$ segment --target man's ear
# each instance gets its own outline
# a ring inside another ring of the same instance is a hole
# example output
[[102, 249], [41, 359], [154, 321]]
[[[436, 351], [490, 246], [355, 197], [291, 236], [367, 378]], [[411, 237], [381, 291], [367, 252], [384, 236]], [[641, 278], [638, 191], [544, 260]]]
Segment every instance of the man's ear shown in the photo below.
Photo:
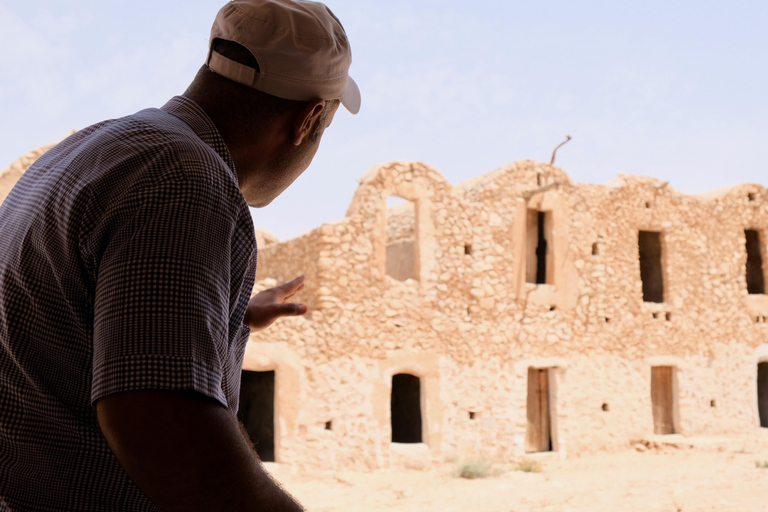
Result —
[[301, 145], [304, 140], [311, 135], [315, 126], [319, 120], [321, 114], [325, 108], [326, 100], [318, 99], [311, 101], [297, 113], [294, 119], [293, 136], [293, 145], [297, 146]]

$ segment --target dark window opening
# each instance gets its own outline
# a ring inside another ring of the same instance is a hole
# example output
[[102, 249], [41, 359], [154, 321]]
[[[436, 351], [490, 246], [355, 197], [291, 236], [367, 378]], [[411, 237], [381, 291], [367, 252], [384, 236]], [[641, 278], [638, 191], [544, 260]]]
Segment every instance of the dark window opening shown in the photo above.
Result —
[[654, 434], [661, 435], [675, 433], [673, 414], [674, 408], [673, 379], [673, 367], [669, 366], [656, 366], [651, 368], [651, 391], [652, 407], [654, 427]]
[[643, 299], [645, 302], [660, 303], [664, 303], [664, 290], [662, 260], [661, 232], [640, 231], [638, 237], [640, 269], [642, 284]]
[[748, 193], [748, 199], [750, 202], [754, 202], [755, 201], [757, 196], [756, 195], [755, 193]]
[[464, 247], [464, 254], [467, 255], [471, 255], [472, 253], [472, 248], [471, 244], [466, 244]]
[[550, 414], [549, 369], [529, 368], [528, 373], [527, 410], [526, 453], [552, 451], [551, 421]]
[[758, 364], [757, 378], [758, 404], [760, 423], [760, 427], [768, 427], [768, 362], [762, 362]]
[[527, 226], [526, 281], [530, 283], [541, 284], [554, 284], [552, 271], [554, 267], [553, 255], [551, 242], [552, 222], [550, 212], [528, 210]]
[[325, 430], [332, 430], [332, 421], [328, 421], [326, 422], [325, 423]]
[[604, 318], [605, 322], [606, 323], [610, 323], [611, 320], [610, 317], [606, 317]]
[[238, 417], [243, 424], [248, 435], [262, 461], [269, 462], [275, 462], [274, 425], [275, 371], [260, 372], [243, 370], [242, 373]]
[[650, 209], [651, 207], [651, 203], [649, 202], [645, 202], [645, 207], [646, 209]]
[[476, 413], [470, 411], [469, 414], [469, 418], [470, 420], [474, 420], [476, 416]]
[[667, 321], [671, 321], [672, 316], [671, 313], [667, 312], [666, 314], [665, 312], [665, 320]]
[[652, 313], [652, 317], [655, 319], [659, 318], [658, 317], [658, 313], [657, 312], [653, 312], [655, 313]]
[[397, 374], [392, 377], [391, 412], [392, 442], [399, 443], [422, 443], [422, 424], [420, 378], [413, 375], [407, 374]]
[[550, 311], [554, 311], [556, 310], [556, 306], [552, 305], [554, 306], [550, 306]]
[[607, 403], [603, 403], [601, 407], [602, 411], [608, 412], [609, 410], [609, 405]]
[[710, 399], [710, 407], [712, 408], [716, 407], [716, 402], [713, 398], [711, 401]]
[[537, 265], [536, 280], [536, 284], [546, 284], [546, 274], [547, 270], [546, 266], [547, 244], [544, 228], [545, 228], [545, 212], [538, 212], [537, 226], [538, 230], [538, 242], [536, 250]]
[[592, 244], [592, 255], [595, 256], [599, 255], [599, 246], [596, 242]]
[[747, 258], [746, 269], [746, 275], [748, 294], [764, 294], [765, 290], [763, 269], [761, 248], [759, 232], [755, 230], [745, 230]]

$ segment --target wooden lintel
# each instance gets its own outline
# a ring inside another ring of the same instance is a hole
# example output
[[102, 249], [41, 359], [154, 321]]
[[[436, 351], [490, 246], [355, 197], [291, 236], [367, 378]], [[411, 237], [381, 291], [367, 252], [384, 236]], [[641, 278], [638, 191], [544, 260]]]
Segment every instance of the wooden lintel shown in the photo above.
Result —
[[522, 194], [522, 197], [527, 200], [537, 194], [545, 192], [553, 188], [557, 187], [562, 183], [559, 181], [555, 181], [555, 182], [545, 185], [533, 190], [527, 191]]

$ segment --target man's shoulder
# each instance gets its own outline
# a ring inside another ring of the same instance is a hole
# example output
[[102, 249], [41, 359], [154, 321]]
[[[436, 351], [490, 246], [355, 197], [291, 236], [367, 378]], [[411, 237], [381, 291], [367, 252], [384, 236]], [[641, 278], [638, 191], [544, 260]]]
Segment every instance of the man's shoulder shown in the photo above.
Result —
[[155, 155], [159, 158], [171, 154], [176, 161], [201, 160], [220, 167], [228, 167], [216, 151], [202, 140], [189, 125], [177, 117], [161, 109], [149, 108], [102, 125], [103, 130], [109, 143], [118, 146], [129, 144], [130, 151], [138, 153], [150, 153]]
[[[184, 181], [230, 194], [238, 194], [234, 171], [215, 149], [200, 138], [192, 128], [179, 118], [161, 109], [149, 108], [128, 116], [103, 122], [83, 130], [82, 136], [73, 135], [71, 143], [80, 160], [88, 162], [90, 170], [97, 181], [111, 182], [128, 180], [135, 185], [149, 186], [168, 181]], [[75, 155], [72, 163], [74, 167], [83, 167], [77, 164]], [[65, 140], [61, 151], [68, 151]]]

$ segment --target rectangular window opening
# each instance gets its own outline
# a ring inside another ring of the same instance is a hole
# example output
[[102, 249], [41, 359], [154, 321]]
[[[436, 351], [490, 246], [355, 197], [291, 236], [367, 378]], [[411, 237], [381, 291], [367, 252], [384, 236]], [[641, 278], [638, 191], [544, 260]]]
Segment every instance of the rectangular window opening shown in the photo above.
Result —
[[675, 434], [674, 413], [675, 399], [673, 385], [673, 374], [674, 368], [671, 366], [654, 366], [651, 370], [651, 390], [652, 408], [654, 428], [654, 434], [660, 435]]
[[660, 232], [643, 231], [639, 231], [638, 241], [639, 249], [639, 258], [643, 297], [643, 302], [664, 303], [664, 283], [662, 261], [662, 241]]
[[549, 368], [528, 368], [527, 404], [526, 452], [531, 453], [553, 451], [551, 428], [550, 401]]
[[260, 459], [265, 462], [275, 462], [274, 414], [275, 388], [275, 371], [252, 371], [242, 370], [239, 406], [237, 417], [244, 427]]
[[746, 275], [748, 294], [765, 294], [764, 274], [762, 260], [762, 255], [759, 231], [748, 229], [745, 232], [747, 257], [746, 268]]
[[527, 246], [526, 255], [526, 282], [536, 284], [554, 284], [554, 263], [552, 245], [552, 212], [529, 209], [528, 212], [526, 242]]
[[387, 275], [399, 281], [405, 281], [409, 279], [419, 280], [418, 255], [418, 238], [416, 226], [416, 212], [415, 203], [395, 196], [390, 196], [387, 203], [386, 218], [386, 262], [385, 266]]

